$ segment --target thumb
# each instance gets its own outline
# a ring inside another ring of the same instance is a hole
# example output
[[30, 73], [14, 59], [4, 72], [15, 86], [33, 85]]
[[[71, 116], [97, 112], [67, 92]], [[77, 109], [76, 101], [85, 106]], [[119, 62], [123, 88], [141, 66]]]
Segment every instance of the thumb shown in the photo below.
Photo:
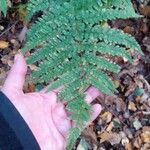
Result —
[[4, 84], [4, 87], [2, 88], [7, 89], [11, 89], [9, 88], [13, 89], [22, 90], [23, 88], [24, 83], [25, 79], [25, 76], [27, 72], [27, 66], [24, 58], [22, 54], [18, 54], [16, 55], [15, 56], [14, 63], [10, 71], [6, 80]]

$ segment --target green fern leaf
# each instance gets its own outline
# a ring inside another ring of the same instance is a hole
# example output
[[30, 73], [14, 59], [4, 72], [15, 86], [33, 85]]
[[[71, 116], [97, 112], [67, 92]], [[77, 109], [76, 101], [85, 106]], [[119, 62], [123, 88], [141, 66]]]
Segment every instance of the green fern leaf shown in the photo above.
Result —
[[0, 11], [2, 11], [4, 15], [5, 16], [6, 16], [7, 10], [7, 0], [0, 0]]
[[[131, 4], [127, 6], [122, 8], [122, 6], [125, 6], [123, 5], [118, 6], [120, 5], [118, 5], [114, 6], [112, 2], [111, 6], [114, 8], [111, 8], [103, 7], [103, 4], [101, 3], [97, 3], [97, 5], [93, 7], [94, 10], [90, 9], [90, 11], [83, 12], [80, 14], [79, 14], [78, 18], [81, 18], [87, 22], [85, 23], [88, 23], [93, 24], [98, 22], [101, 21], [113, 20], [118, 18], [127, 19], [125, 18], [130, 18], [135, 17], [133, 18], [141, 17], [141, 16], [136, 14], [133, 8], [132, 6], [131, 8]], [[95, 9], [97, 13], [97, 15], [95, 15]]]
[[32, 64], [36, 62], [46, 58], [47, 54], [48, 56], [50, 52], [51, 54], [51, 46], [47, 45], [49, 46], [46, 46], [43, 48], [38, 49], [36, 52], [32, 54], [28, 57], [27, 62], [28, 64]]
[[94, 38], [99, 38], [100, 40], [104, 40], [104, 42], [108, 43], [110, 43], [108, 42], [113, 43], [126, 46], [127, 48], [131, 48], [136, 50], [142, 54], [143, 54], [139, 45], [135, 39], [130, 35], [126, 33], [125, 33], [121, 30], [108, 28], [95, 26], [92, 31], [91, 34], [91, 38], [96, 37]]
[[108, 88], [112, 91], [112, 93], [116, 92], [116, 89], [111, 79], [105, 74], [97, 69], [98, 70], [94, 69], [90, 72], [91, 75], [103, 82], [104, 86]]
[[74, 99], [79, 96], [78, 90], [83, 91], [81, 90], [86, 89], [87, 86], [88, 88], [88, 84], [84, 81], [87, 81], [85, 79], [81, 80], [77, 79], [79, 80], [74, 80], [76, 81], [69, 83], [71, 84], [67, 84], [69, 85], [67, 86], [60, 92], [59, 97], [63, 99], [65, 101], [71, 100]]
[[76, 121], [80, 124], [81, 123], [85, 123], [89, 120], [90, 116], [91, 106], [84, 101], [84, 96], [80, 96], [78, 97], [74, 100], [70, 101], [66, 107], [66, 109], [72, 113], [70, 117], [72, 119], [70, 120]]
[[125, 58], [132, 63], [133, 61], [130, 54], [129, 54], [125, 48], [110, 44], [102, 43], [98, 43], [100, 44], [95, 44], [93, 49], [98, 52], [103, 53], [101, 54], [106, 54], [114, 56], [119, 56]]
[[79, 136], [80, 136], [80, 134], [83, 129], [82, 127], [81, 129], [77, 127], [73, 127], [75, 128], [72, 128], [69, 130], [69, 134], [67, 138], [67, 142], [68, 141], [66, 150], [71, 150], [73, 148], [74, 144]]
[[93, 76], [90, 76], [89, 78], [89, 82], [90, 84], [98, 89], [104, 93], [106, 93], [108, 95], [112, 96], [113, 94], [111, 90], [107, 87], [106, 87], [102, 81], [97, 78]]
[[[62, 62], [67, 61], [67, 56], [70, 56], [68, 55], [74, 52], [69, 49], [65, 50], [67, 51], [62, 51], [59, 53], [57, 54], [55, 51], [51, 56], [49, 53], [50, 58], [48, 58], [48, 60], [43, 61], [39, 66], [39, 70], [33, 73], [33, 77], [38, 78], [40, 76], [45, 74], [49, 72], [49, 70], [51, 70], [56, 66], [60, 65]], [[69, 50], [69, 53], [66, 52]]]
[[68, 104], [66, 108], [71, 112], [72, 112], [72, 114], [70, 118], [72, 119], [70, 120], [75, 120], [77, 124], [75, 128], [70, 129], [69, 135], [67, 139], [68, 143], [67, 141], [67, 148], [68, 150], [72, 149], [72, 146], [73, 148], [75, 142], [79, 136], [81, 132], [84, 128], [84, 123], [88, 121], [90, 117], [90, 114], [92, 110], [91, 111], [91, 106], [84, 101], [84, 96], [82, 95], [77, 98], [77, 99], [72, 101]]
[[38, 79], [38, 81], [42, 81], [41, 80], [46, 82], [49, 83], [50, 79], [54, 79], [60, 76], [68, 71], [70, 71], [74, 70], [74, 69], [79, 67], [81, 63], [81, 59], [77, 57], [75, 57], [77, 58], [70, 61], [66, 61], [56, 68], [56, 67], [52, 69], [51, 68], [51, 72], [47, 72], [47, 73], [43, 75], [42, 73], [42, 75], [38, 73], [39, 77], [37, 78], [37, 75], [35, 75], [36, 71], [35, 73], [34, 71], [32, 76], [36, 78], [37, 79]]
[[49, 87], [48, 91], [59, 87], [63, 87], [62, 91], [59, 94], [59, 99], [67, 103], [66, 107], [71, 113], [70, 119], [75, 122], [75, 127], [71, 129], [68, 138], [68, 144], [67, 149], [71, 150], [76, 140], [79, 136], [84, 127], [85, 123], [90, 119], [90, 115], [91, 109], [89, 104], [84, 101], [85, 95], [84, 93], [88, 87], [95, 86], [105, 94], [112, 95], [117, 92], [113, 83], [113, 82], [107, 74], [109, 72], [118, 73], [120, 70], [120, 66], [112, 61], [108, 59], [107, 55], [116, 56], [127, 59], [128, 61], [132, 62], [132, 57], [128, 51], [129, 49], [133, 49], [142, 54], [143, 54], [137, 41], [130, 35], [125, 33], [121, 30], [103, 27], [103, 22], [105, 22], [119, 18], [124, 19], [134, 17], [141, 17], [135, 13], [134, 9], [130, 0], [61, 0], [63, 1], [55, 0], [30, 0], [28, 8], [28, 19], [36, 12], [41, 11], [43, 12], [43, 16], [38, 19], [31, 27], [27, 35], [27, 40], [22, 51], [25, 52], [31, 49], [37, 49], [27, 60], [28, 64], [38, 63], [38, 69], [32, 73], [32, 78], [39, 83], [52, 83]]
[[79, 67], [78, 69], [68, 72], [62, 75], [60, 79], [57, 80], [52, 83], [48, 90], [49, 91], [56, 89], [62, 86], [64, 86], [69, 83], [76, 80], [77, 79], [81, 76], [82, 72], [82, 71]]
[[47, 8], [48, 10], [49, 4], [49, 0], [30, 0], [30, 1], [27, 8], [28, 14], [26, 20], [29, 20], [33, 15], [34, 14], [37, 12], [46, 10]]
[[91, 64], [92, 62], [92, 64], [97, 66], [97, 67], [101, 69], [110, 71], [116, 73], [118, 73], [120, 71], [120, 67], [116, 64], [115, 63], [108, 60], [102, 57], [95, 56], [92, 54], [88, 54], [85, 56], [85, 60]]

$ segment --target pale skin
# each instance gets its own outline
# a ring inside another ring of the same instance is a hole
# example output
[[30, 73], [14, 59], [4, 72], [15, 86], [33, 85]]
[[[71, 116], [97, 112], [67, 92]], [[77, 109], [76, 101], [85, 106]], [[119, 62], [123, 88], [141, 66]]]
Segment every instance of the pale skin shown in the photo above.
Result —
[[[14, 64], [11, 69], [2, 89], [2, 91], [9, 99], [13, 104], [24, 119], [31, 130], [37, 141], [41, 149], [42, 150], [64, 150], [65, 148], [66, 142], [66, 138], [69, 128], [73, 127], [74, 122], [73, 124], [69, 119], [66, 111], [63, 104], [57, 100], [57, 95], [59, 91], [57, 90], [46, 93], [44, 88], [41, 92], [26, 93], [26, 95], [23, 91], [23, 87], [27, 70], [27, 65], [24, 58], [22, 54], [17, 54], [15, 57]], [[92, 87], [87, 90], [86, 95], [86, 102], [91, 103], [97, 96], [102, 95], [98, 90], [93, 87]], [[101, 110], [101, 106], [98, 104], [96, 104], [91, 107], [93, 107], [93, 111], [91, 115], [91, 121], [87, 124], [90, 124], [99, 114]]]

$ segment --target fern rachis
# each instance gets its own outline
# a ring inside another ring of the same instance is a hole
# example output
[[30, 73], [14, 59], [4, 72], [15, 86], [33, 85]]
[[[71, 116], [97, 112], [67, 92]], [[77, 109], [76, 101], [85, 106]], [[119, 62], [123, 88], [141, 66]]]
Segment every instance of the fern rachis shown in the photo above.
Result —
[[[120, 30], [104, 27], [103, 22], [114, 19], [121, 18], [123, 19], [133, 17], [139, 17], [134, 11], [132, 4], [130, 0], [64, 0], [60, 1], [46, 0], [45, 4], [42, 4], [40, 9], [39, 5], [45, 1], [41, 0], [31, 0], [28, 7], [28, 20], [37, 11], [42, 10], [44, 14], [37, 22], [33, 24], [27, 35], [27, 40], [22, 52], [25, 52], [29, 49], [37, 48], [37, 51], [28, 58], [28, 64], [39, 62], [39, 68], [31, 76], [38, 82], [46, 82], [48, 85], [50, 81], [54, 81], [49, 87], [49, 91], [62, 86], [64, 87], [59, 94], [60, 99], [68, 103], [66, 107], [73, 114], [69, 117], [76, 122], [76, 126], [70, 130], [68, 137], [68, 144], [67, 149], [69, 150], [73, 147], [74, 143], [84, 128], [85, 123], [90, 119], [91, 106], [84, 101], [84, 93], [89, 86], [94, 86], [106, 94], [111, 95], [116, 91], [112, 81], [107, 75], [106, 71], [118, 73], [120, 69], [120, 66], [104, 57], [104, 55], [107, 55], [123, 57], [132, 62], [132, 57], [126, 50], [130, 48], [134, 49], [141, 53], [142, 53], [139, 45], [131, 35], [124, 33]], [[102, 56], [97, 55], [98, 51]], [[38, 48], [38, 46], [42, 46], [42, 48]]]

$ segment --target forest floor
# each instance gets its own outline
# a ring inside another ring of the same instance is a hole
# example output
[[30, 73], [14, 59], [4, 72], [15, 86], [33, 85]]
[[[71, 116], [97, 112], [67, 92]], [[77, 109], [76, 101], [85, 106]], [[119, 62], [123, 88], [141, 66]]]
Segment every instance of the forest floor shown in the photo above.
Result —
[[[139, 3], [143, 0], [136, 0], [138, 1], [133, 1], [136, 11], [143, 16], [142, 18], [122, 20], [113, 21], [109, 22], [110, 27], [118, 28], [124, 30], [124, 32], [129, 33], [135, 37], [140, 44], [145, 56], [140, 56], [136, 53], [133, 52], [134, 63], [132, 64], [122, 60], [117, 60], [122, 67], [121, 73], [112, 76], [119, 94], [113, 97], [107, 96], [102, 97], [96, 99], [96, 102], [101, 104], [103, 108], [102, 112], [94, 122], [88, 127], [84, 130], [77, 143], [75, 149], [80, 150], [137, 150], [150, 150], [150, 2], [146, 1], [142, 3]], [[26, 14], [25, 5], [20, 2], [22, 0], [17, 0], [13, 3], [13, 7], [9, 9], [8, 13], [6, 18], [0, 17], [0, 88], [1, 88], [5, 80], [9, 70], [13, 63], [13, 59], [15, 54], [19, 52], [21, 47], [22, 47], [24, 36], [27, 30], [25, 26], [24, 17]], [[24, 87], [24, 92], [31, 92], [39, 89], [41, 85], [34, 85], [28, 78], [30, 72], [29, 70], [27, 77], [26, 83]], [[33, 70], [37, 67], [34, 65], [29, 65], [30, 70]]]

